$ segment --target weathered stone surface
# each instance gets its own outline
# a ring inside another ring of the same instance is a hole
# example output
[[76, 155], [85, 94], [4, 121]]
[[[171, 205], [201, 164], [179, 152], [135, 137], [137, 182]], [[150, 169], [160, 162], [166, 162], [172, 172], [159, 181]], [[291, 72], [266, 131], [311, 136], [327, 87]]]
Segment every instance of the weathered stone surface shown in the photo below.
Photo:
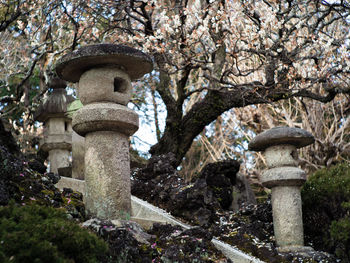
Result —
[[[239, 170], [240, 166], [239, 162], [235, 160], [226, 160], [218, 162], [212, 163], [205, 166], [201, 172], [198, 178], [203, 178], [210, 189], [213, 193], [215, 198], [219, 201], [221, 208], [225, 209], [229, 209], [231, 207], [233, 199], [233, 187], [238, 186], [237, 181], [237, 174]], [[239, 204], [236, 205], [239, 207]], [[241, 187], [243, 186], [241, 183]]]
[[20, 155], [16, 156], [10, 153], [8, 149], [1, 145], [0, 146], [0, 205], [7, 205], [9, 200], [14, 200], [19, 205], [31, 204], [36, 203], [39, 205], [43, 205], [57, 207], [65, 207], [70, 215], [73, 217], [82, 218], [84, 215], [84, 207], [81, 199], [81, 195], [74, 193], [70, 194], [65, 192], [61, 193], [54, 185], [57, 181], [57, 176], [51, 173], [45, 174], [41, 174], [30, 169], [29, 160], [23, 158], [24, 156]]
[[292, 145], [276, 145], [274, 146], [269, 147], [264, 151], [264, 155], [266, 162], [267, 167], [270, 168], [288, 166], [297, 166], [298, 164], [298, 155], [296, 147]]
[[299, 168], [286, 166], [287, 167], [278, 167], [270, 169], [267, 170], [262, 173], [260, 178], [262, 183], [265, 187], [271, 188], [277, 186], [301, 186], [306, 180], [306, 175], [304, 171]]
[[78, 82], [82, 74], [89, 69], [109, 65], [117, 65], [122, 67], [126, 74], [128, 74], [131, 80], [137, 79], [141, 77], [145, 74], [151, 72], [153, 68], [153, 64], [151, 59], [149, 56], [142, 52], [133, 48], [121, 45], [109, 44], [100, 44], [96, 45], [91, 45], [83, 47], [66, 55], [59, 60], [56, 66], [56, 73], [63, 79], [73, 82]]
[[272, 196], [271, 198], [273, 213], [274, 231], [276, 239], [276, 242], [279, 247], [289, 247], [298, 246], [300, 247], [304, 245], [302, 214], [301, 198], [300, 189], [298, 186], [278, 186], [272, 188]]
[[75, 178], [62, 177], [61, 179], [56, 182], [56, 187], [61, 190], [62, 190], [65, 188], [70, 188], [83, 194], [84, 196], [85, 194], [85, 188], [86, 184], [84, 180], [75, 179]]
[[[295, 253], [295, 252], [306, 257], [310, 257], [314, 256], [315, 253], [320, 254], [315, 256], [319, 256], [317, 257], [323, 256], [321, 251], [317, 253], [312, 247], [304, 246], [286, 246], [278, 248], [278, 251], [281, 253], [288, 253], [290, 252]], [[322, 259], [319, 261], [322, 262]]]
[[246, 205], [251, 204], [256, 205], [257, 203], [254, 193], [250, 185], [249, 181], [245, 175], [240, 173], [237, 173], [236, 177], [236, 181], [234, 185], [232, 185], [232, 202], [230, 208], [233, 211], [237, 211], [241, 208], [244, 203]]
[[73, 130], [72, 137], [72, 178], [84, 180], [84, 169], [85, 165], [84, 161], [85, 151], [85, 138], [79, 135], [75, 132]]
[[314, 142], [314, 137], [308, 132], [302, 129], [286, 127], [278, 127], [268, 130], [257, 136], [249, 143], [249, 150], [262, 151], [269, 169], [263, 172], [260, 179], [262, 183], [265, 187], [272, 188], [272, 203], [274, 227], [274, 231], [277, 245], [284, 251], [293, 251], [294, 248], [303, 249], [304, 243], [302, 215], [300, 187], [306, 180], [306, 175], [303, 170], [297, 168], [298, 160], [297, 148], [306, 146]]
[[73, 96], [67, 95], [65, 88], [67, 84], [62, 80], [58, 78], [53, 78], [49, 83], [49, 88], [53, 89], [52, 93], [47, 96], [36, 112], [34, 118], [39, 121], [44, 123], [44, 135], [40, 142], [40, 150], [47, 152], [49, 152], [50, 172], [57, 173], [59, 168], [69, 166], [69, 159], [71, 147], [71, 131], [72, 133], [71, 119], [65, 116], [68, 105], [74, 100]]
[[115, 219], [119, 218], [124, 219], [128, 216], [130, 216], [131, 210], [130, 175], [129, 144], [127, 135], [113, 131], [98, 131], [87, 133], [85, 139], [85, 169], [86, 195], [84, 201], [89, 214], [102, 219]]
[[137, 114], [125, 106], [131, 97], [131, 80], [141, 77], [152, 70], [152, 61], [147, 55], [135, 49], [125, 46], [109, 44], [101, 44], [83, 47], [61, 58], [56, 67], [57, 74], [63, 79], [74, 82], [79, 82], [79, 95], [84, 106], [73, 114], [73, 128], [76, 133], [85, 137], [85, 170], [86, 192], [85, 203], [89, 214], [104, 219], [121, 219], [130, 215], [131, 209], [130, 204], [131, 200], [130, 189], [130, 165], [128, 136], [132, 135], [138, 128], [138, 118]]
[[308, 145], [314, 143], [314, 138], [312, 134], [302, 129], [289, 127], [275, 127], [264, 132], [258, 135], [253, 139], [250, 142], [248, 146], [249, 150], [258, 151], [263, 151], [267, 148], [276, 145], [281, 145], [286, 144], [295, 146], [296, 148], [300, 148]]
[[74, 114], [73, 119], [73, 128], [79, 135], [84, 136], [88, 133], [91, 132], [107, 130], [112, 131], [123, 133], [129, 136], [136, 132], [138, 128], [138, 115], [133, 111], [122, 105], [111, 103], [97, 103], [93, 104], [89, 104], [80, 109]]
[[64, 114], [59, 115], [61, 116], [51, 117], [45, 121], [44, 126], [44, 133], [45, 137], [47, 135], [66, 134], [69, 135], [71, 138], [71, 133], [72, 129], [71, 124], [71, 120], [70, 118], [66, 118]]
[[43, 151], [48, 152], [54, 149], [59, 149], [66, 150], [70, 151], [72, 147], [72, 137], [71, 135], [67, 133], [62, 133], [64, 134], [44, 134], [44, 136], [40, 141], [40, 147]]
[[58, 174], [58, 168], [62, 167], [66, 167], [70, 165], [69, 158], [70, 152], [69, 150], [57, 149], [53, 149], [49, 151], [50, 173], [51, 172]]
[[[131, 94], [132, 90], [131, 81], [129, 77], [124, 71], [117, 67], [109, 66], [108, 67], [94, 68], [87, 71], [83, 73], [79, 81], [79, 87], [84, 87], [79, 90], [79, 97], [82, 103], [85, 105], [95, 102], [112, 102], [124, 105], [128, 105], [127, 104], [131, 98]], [[101, 83], [103, 83], [103, 88], [101, 88]]]
[[182, 217], [190, 222], [203, 226], [207, 226], [215, 221], [217, 211], [230, 208], [232, 201], [232, 183], [236, 184], [236, 174], [239, 169], [239, 162], [232, 160], [223, 161], [207, 165], [197, 177], [193, 179], [191, 183], [186, 183], [177, 173], [172, 164], [176, 160], [174, 155], [170, 153], [168, 155], [154, 156], [146, 167], [135, 172], [132, 177], [132, 193], [137, 196], [154, 204], [171, 211], [173, 215]]
[[74, 101], [74, 98], [66, 93], [65, 86], [63, 81], [58, 79], [54, 79], [51, 85], [53, 85], [48, 87], [53, 88], [52, 93], [47, 96], [40, 105], [36, 111], [34, 115], [34, 119], [41, 122], [45, 122], [48, 119], [54, 117], [63, 117], [67, 110], [67, 105], [73, 101]]

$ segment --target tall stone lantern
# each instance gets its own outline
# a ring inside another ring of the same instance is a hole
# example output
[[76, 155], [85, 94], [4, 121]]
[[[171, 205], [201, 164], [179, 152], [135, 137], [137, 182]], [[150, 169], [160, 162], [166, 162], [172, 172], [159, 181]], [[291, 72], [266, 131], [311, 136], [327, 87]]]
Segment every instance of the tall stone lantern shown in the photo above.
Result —
[[314, 139], [313, 135], [306, 131], [298, 128], [284, 127], [275, 127], [260, 134], [251, 140], [248, 146], [250, 150], [263, 152], [268, 169], [261, 174], [261, 181], [264, 186], [271, 189], [271, 199], [273, 216], [274, 230], [277, 245], [280, 252], [301, 252], [312, 251], [312, 248], [304, 246], [303, 226], [302, 217], [302, 205], [300, 188], [306, 180], [306, 174], [302, 169], [298, 168], [298, 156], [297, 149], [304, 147], [313, 143]]
[[84, 106], [73, 115], [73, 130], [85, 138], [85, 173], [86, 191], [84, 200], [87, 211], [90, 215], [103, 219], [111, 219], [122, 218], [131, 213], [130, 166], [128, 138], [138, 130], [138, 114], [126, 107], [130, 99], [132, 90], [131, 81], [139, 78], [153, 69], [151, 58], [140, 51], [126, 46], [110, 44], [100, 44], [83, 47], [61, 58], [56, 67], [56, 72], [61, 78], [71, 82], [79, 82], [78, 92], [80, 100]]
[[53, 90], [52, 93], [47, 96], [39, 107], [34, 116], [34, 119], [43, 123], [44, 129], [44, 136], [40, 143], [40, 149], [49, 153], [50, 172], [58, 173], [58, 168], [67, 167], [70, 165], [69, 159], [71, 150], [72, 132], [72, 128], [71, 119], [65, 116], [67, 109], [67, 105], [75, 99], [71, 96], [67, 95], [65, 88], [66, 88], [66, 82], [58, 78], [53, 78], [48, 85]]

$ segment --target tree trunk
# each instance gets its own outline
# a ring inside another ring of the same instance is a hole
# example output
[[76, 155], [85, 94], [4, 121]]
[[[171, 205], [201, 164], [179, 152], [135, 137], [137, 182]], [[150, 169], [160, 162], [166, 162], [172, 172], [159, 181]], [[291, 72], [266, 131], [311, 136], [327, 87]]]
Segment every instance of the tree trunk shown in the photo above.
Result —
[[[241, 107], [255, 104], [270, 103], [283, 99], [299, 96], [304, 96], [308, 98], [309, 94], [297, 93], [293, 93], [289, 90], [266, 87], [260, 84], [252, 84], [238, 87], [232, 91], [223, 91], [211, 90], [202, 101], [197, 102], [185, 116], [181, 117], [180, 113], [176, 115], [175, 110], [171, 112], [169, 118], [169, 110], [168, 114], [165, 132], [159, 142], [149, 149], [152, 155], [165, 154], [171, 152], [175, 154], [176, 158], [176, 162], [175, 166], [178, 166], [189, 149], [195, 137], [208, 125], [224, 112], [232, 108]], [[324, 102], [333, 100], [335, 93], [330, 93], [326, 96], [316, 98]]]

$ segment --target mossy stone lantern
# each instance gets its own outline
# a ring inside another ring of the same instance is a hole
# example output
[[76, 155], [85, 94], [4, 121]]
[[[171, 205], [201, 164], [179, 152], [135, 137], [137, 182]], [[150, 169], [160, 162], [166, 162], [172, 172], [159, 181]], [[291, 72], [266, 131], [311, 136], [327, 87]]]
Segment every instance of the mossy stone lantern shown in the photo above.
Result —
[[71, 96], [67, 95], [65, 88], [66, 88], [66, 82], [58, 78], [53, 78], [48, 84], [52, 91], [43, 101], [34, 115], [34, 119], [43, 123], [44, 129], [44, 136], [40, 142], [40, 149], [49, 153], [50, 172], [58, 173], [58, 168], [68, 167], [70, 163], [69, 159], [71, 150], [72, 132], [72, 122], [70, 118], [66, 116], [67, 106], [70, 103], [75, 99]]
[[138, 114], [126, 107], [130, 99], [132, 90], [131, 81], [141, 77], [152, 70], [152, 61], [149, 56], [140, 51], [126, 46], [110, 44], [97, 44], [83, 47], [62, 57], [57, 64], [56, 69], [57, 74], [63, 79], [72, 82], [78, 82], [78, 92], [80, 100], [84, 106], [73, 114], [73, 130], [85, 138], [85, 169], [84, 174], [86, 185], [84, 200], [87, 212], [93, 216], [104, 219], [115, 219], [130, 216], [131, 208], [129, 143], [128, 138], [138, 130]]
[[304, 171], [298, 167], [298, 156], [297, 149], [311, 144], [315, 141], [312, 134], [302, 129], [290, 127], [275, 127], [260, 134], [251, 140], [248, 146], [250, 150], [263, 152], [268, 169], [261, 174], [261, 178], [262, 184], [272, 190], [271, 203], [272, 203], [274, 230], [277, 245], [280, 252], [302, 252], [311, 251], [312, 248], [304, 246], [304, 241], [302, 215], [302, 205], [300, 188], [306, 180], [306, 175]]

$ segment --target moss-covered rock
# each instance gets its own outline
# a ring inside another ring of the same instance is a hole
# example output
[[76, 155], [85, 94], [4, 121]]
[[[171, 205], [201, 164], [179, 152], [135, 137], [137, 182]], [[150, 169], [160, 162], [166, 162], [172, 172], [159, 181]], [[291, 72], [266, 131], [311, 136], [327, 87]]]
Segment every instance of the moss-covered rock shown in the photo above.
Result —
[[10, 199], [12, 199], [21, 204], [30, 204], [34, 203], [42, 205], [57, 207], [65, 207], [68, 213], [75, 218], [84, 219], [85, 215], [85, 211], [81, 193], [70, 191], [69, 190], [61, 192], [55, 185], [59, 179], [58, 176], [51, 173], [43, 174], [32, 169], [29, 161], [20, 155], [14, 155], [4, 146], [0, 145], [0, 205], [7, 205]]

